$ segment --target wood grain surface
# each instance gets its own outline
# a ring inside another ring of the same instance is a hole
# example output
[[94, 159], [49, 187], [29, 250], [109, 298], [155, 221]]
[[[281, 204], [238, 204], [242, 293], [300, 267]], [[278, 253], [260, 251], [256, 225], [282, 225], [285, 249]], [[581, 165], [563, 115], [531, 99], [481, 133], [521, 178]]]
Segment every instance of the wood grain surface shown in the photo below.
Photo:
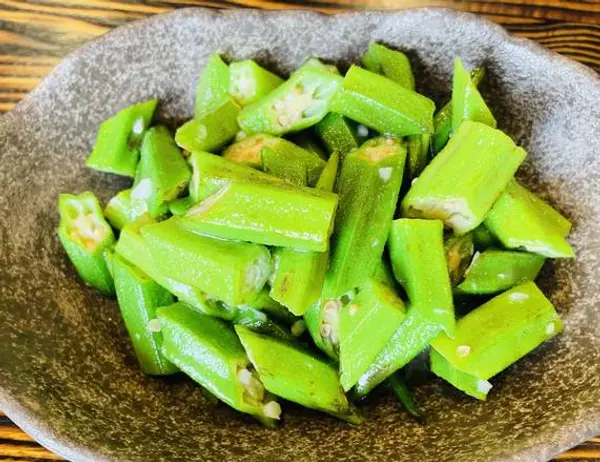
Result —
[[[127, 22], [185, 6], [204, 6], [217, 8], [248, 7], [275, 9], [310, 9], [330, 13], [360, 9], [398, 9], [422, 6], [441, 6], [479, 13], [504, 26], [516, 36], [532, 39], [557, 52], [588, 65], [596, 71], [600, 71], [600, 0], [479, 0], [311, 0], [270, 1], [250, 0], [161, 0], [0, 0], [0, 112], [7, 112], [34, 87], [65, 55], [89, 40]], [[47, 451], [13, 424], [0, 412], [0, 461], [49, 461], [63, 459]], [[560, 456], [555, 460], [575, 462], [580, 461], [600, 461], [600, 437], [594, 439]]]

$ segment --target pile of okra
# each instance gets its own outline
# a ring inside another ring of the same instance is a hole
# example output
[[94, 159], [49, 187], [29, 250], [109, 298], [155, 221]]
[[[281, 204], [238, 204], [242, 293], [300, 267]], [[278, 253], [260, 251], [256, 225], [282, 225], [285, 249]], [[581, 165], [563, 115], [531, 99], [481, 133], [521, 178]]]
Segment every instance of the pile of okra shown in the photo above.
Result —
[[[87, 167], [133, 178], [133, 186], [117, 193], [103, 209], [93, 192], [59, 196], [59, 238], [82, 280], [105, 295], [115, 295], [143, 374], [158, 376], [184, 372], [214, 397], [270, 426], [282, 417], [279, 397], [356, 424], [363, 420], [356, 403], [379, 385], [389, 386], [411, 413], [418, 413], [406, 381], [405, 366], [426, 350], [432, 372], [470, 396], [484, 401], [492, 387], [490, 379], [563, 329], [554, 307], [533, 282], [547, 258], [573, 258], [573, 251], [566, 240], [572, 223], [513, 177], [527, 153], [496, 127], [496, 121], [478, 89], [484, 70], [467, 71], [459, 58], [454, 62], [451, 100], [437, 111], [432, 100], [416, 92], [410, 61], [400, 52], [373, 42], [358, 65], [352, 65], [343, 77], [337, 68], [312, 57], [285, 80], [249, 59], [228, 64], [218, 55], [209, 56], [196, 87], [194, 118], [173, 131], [152, 122], [156, 99], [129, 106], [101, 124]], [[454, 306], [472, 306], [457, 318]]]

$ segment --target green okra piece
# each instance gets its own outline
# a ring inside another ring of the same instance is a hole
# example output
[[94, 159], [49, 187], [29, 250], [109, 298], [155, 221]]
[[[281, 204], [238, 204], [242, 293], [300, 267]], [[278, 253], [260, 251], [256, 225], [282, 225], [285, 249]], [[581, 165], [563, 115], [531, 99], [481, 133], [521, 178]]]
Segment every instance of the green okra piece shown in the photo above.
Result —
[[116, 246], [112, 245], [104, 250], [103, 253], [103, 258], [106, 264], [109, 273], [113, 280], [114, 282], [113, 261], [116, 254], [115, 247]]
[[429, 161], [430, 143], [431, 136], [428, 134], [422, 134], [418, 135], [412, 135], [407, 137], [407, 160], [406, 164], [407, 168], [407, 180], [411, 182], [418, 177], [427, 165]]
[[256, 333], [242, 326], [236, 326], [235, 329], [250, 360], [256, 369], [265, 388], [270, 392], [285, 399], [299, 404], [305, 407], [318, 410], [355, 424], [361, 423], [362, 419], [358, 412], [347, 399], [339, 384], [339, 377], [336, 370], [330, 363], [315, 355], [311, 352], [291, 343]]
[[318, 138], [308, 131], [303, 131], [289, 137], [290, 141], [302, 148], [319, 156], [321, 159], [325, 160], [329, 157], [320, 142]]
[[353, 387], [361, 376], [365, 373], [387, 342], [397, 329], [404, 318], [405, 314], [404, 303], [391, 288], [371, 278], [365, 281], [359, 289], [358, 294], [346, 307], [342, 308], [339, 317], [340, 383], [346, 392]]
[[207, 62], [199, 77], [196, 89], [195, 106], [195, 118], [200, 119], [205, 115], [214, 111], [230, 100], [229, 92], [230, 78], [230, 71], [229, 67], [218, 54], [213, 54], [208, 57]]
[[332, 112], [326, 115], [324, 119], [315, 125], [315, 131], [318, 135], [327, 149], [330, 153], [336, 151], [343, 155], [359, 147], [358, 137], [356, 133], [357, 129], [354, 123], [337, 113]]
[[254, 416], [268, 425], [273, 425], [275, 420], [280, 420], [281, 408], [272, 395], [268, 393], [250, 362], [233, 328], [222, 320], [202, 314], [183, 303], [177, 303], [172, 305], [159, 308], [157, 314], [163, 336], [163, 354], [183, 372], [222, 401], [237, 410]]
[[179, 216], [183, 215], [192, 208], [195, 204], [195, 202], [191, 196], [187, 196], [179, 198], [173, 200], [168, 203], [168, 209], [172, 216]]
[[465, 120], [460, 126], [447, 145], [427, 166], [411, 187], [402, 202], [403, 216], [419, 218], [440, 219], [458, 235], [465, 234], [479, 225], [508, 184], [526, 155], [524, 150], [516, 146], [510, 138], [500, 131], [480, 123]]
[[328, 250], [330, 237], [339, 197], [335, 194], [310, 188], [296, 186], [286, 183], [253, 183], [241, 182], [228, 184], [218, 192], [191, 209], [181, 220], [181, 225], [192, 231], [223, 239], [233, 239], [275, 246], [291, 247], [300, 250], [323, 252]]
[[362, 59], [362, 63], [367, 70], [384, 76], [404, 87], [414, 91], [415, 87], [415, 81], [409, 59], [404, 53], [391, 49], [378, 43], [372, 42]]
[[276, 142], [263, 148], [261, 152], [262, 166], [264, 171], [268, 173], [279, 177], [294, 184], [302, 186], [307, 185], [314, 186], [318, 180], [321, 173], [326, 164], [323, 159], [313, 152], [301, 148], [290, 141], [281, 138]]
[[140, 161], [135, 183], [132, 193], [136, 198], [146, 201], [148, 212], [152, 217], [159, 216], [168, 202], [177, 198], [186, 188], [191, 178], [191, 170], [181, 153], [168, 129], [163, 126], [156, 126], [147, 131], [142, 144]]
[[494, 128], [497, 124], [495, 119], [484, 100], [472, 78], [471, 74], [465, 69], [460, 58], [455, 58], [454, 63], [453, 88], [452, 91], [452, 130], [455, 132], [464, 119], [482, 123]]
[[[446, 144], [451, 135], [453, 122], [452, 101], [451, 99], [434, 115], [434, 133], [431, 142], [431, 150], [434, 155], [441, 151]], [[485, 75], [485, 69], [482, 67], [476, 67], [471, 74], [471, 80], [474, 86], [477, 87]]]
[[436, 105], [428, 98], [408, 89], [385, 77], [373, 73], [353, 65], [347, 73], [343, 80], [342, 85], [331, 101], [329, 109], [384, 134], [403, 136], [433, 132], [433, 113]]
[[226, 306], [208, 298], [206, 294], [199, 289], [193, 286], [164, 275], [161, 270], [161, 265], [154, 261], [148, 244], [140, 232], [141, 228], [154, 222], [147, 214], [132, 224], [125, 226], [122, 230], [116, 248], [116, 252], [141, 270], [160, 285], [178, 298], [198, 310], [204, 313], [230, 320], [236, 314]]
[[266, 133], [277, 135], [303, 130], [319, 122], [329, 111], [329, 101], [340, 85], [342, 78], [330, 71], [311, 66], [304, 66], [292, 74], [290, 78], [270, 93], [258, 101], [243, 108], [239, 113], [238, 120], [240, 128], [249, 134], [258, 133]]
[[570, 222], [550, 206], [521, 185], [516, 180], [511, 182], [495, 203], [487, 215], [485, 221], [485, 225], [496, 238], [507, 248], [524, 250], [551, 258], [571, 258], [575, 256], [573, 250], [565, 238], [569, 231], [571, 226]]
[[485, 250], [491, 247], [498, 246], [501, 244], [498, 241], [494, 236], [487, 228], [484, 223], [482, 223], [470, 233], [472, 237], [475, 248], [480, 251]]
[[232, 140], [238, 132], [239, 128], [236, 119], [240, 110], [238, 105], [234, 101], [230, 99], [214, 110], [187, 122], [178, 129], [175, 136], [175, 140], [178, 146], [185, 150], [190, 152], [205, 151], [216, 151]]
[[360, 377], [355, 387], [355, 395], [360, 398], [364, 397], [378, 385], [382, 383], [395, 372], [403, 367], [420, 354], [442, 331], [442, 327], [438, 321], [431, 321], [430, 309], [424, 309], [425, 305], [419, 305], [410, 303], [406, 316], [365, 373]]
[[263, 311], [248, 305], [242, 305], [237, 308], [236, 315], [233, 320], [233, 324], [243, 326], [253, 331], [266, 335], [286, 340], [293, 340], [294, 338], [289, 328], [285, 328], [270, 319]]
[[227, 241], [197, 234], [187, 231], [180, 225], [182, 218], [177, 217], [160, 223], [144, 226], [141, 230], [142, 236], [146, 239], [154, 261], [160, 265], [159, 270], [166, 276], [198, 288], [210, 296], [231, 305], [241, 305], [252, 299], [263, 287], [271, 271], [271, 257], [269, 251], [263, 246], [251, 243]]
[[466, 271], [471, 263], [475, 251], [472, 233], [461, 236], [455, 236], [453, 235], [446, 239], [444, 246], [446, 261], [450, 278], [451, 286], [454, 287], [462, 281]]
[[263, 165], [261, 156], [261, 152], [264, 147], [270, 147], [279, 142], [279, 138], [274, 136], [262, 133], [257, 133], [234, 143], [224, 150], [222, 156], [227, 160], [245, 165], [252, 168], [261, 169]]
[[414, 399], [413, 393], [406, 382], [401, 370], [396, 372], [387, 380], [395, 396], [405, 409], [414, 417], [421, 420], [423, 417]]
[[266, 313], [271, 318], [281, 324], [291, 327], [300, 320], [303, 319], [293, 315], [290, 311], [274, 299], [270, 297], [269, 290], [266, 286], [262, 291], [257, 294], [253, 299], [248, 302], [248, 306], [250, 306]]
[[338, 69], [335, 65], [331, 64], [323, 63], [319, 58], [311, 57], [302, 64], [299, 68], [295, 70], [292, 74], [293, 75], [297, 73], [302, 73], [305, 69], [312, 68], [319, 70], [328, 72], [337, 75], [341, 75]]
[[397, 138], [379, 137], [365, 142], [359, 149], [348, 154], [343, 160], [337, 186], [340, 197], [339, 213], [336, 218], [330, 264], [326, 280], [324, 294], [326, 298], [334, 298], [358, 286], [372, 275], [380, 261], [396, 207], [406, 158], [406, 149], [404, 143]]
[[455, 338], [451, 339], [443, 333], [432, 343], [431, 364], [431, 371], [448, 381], [456, 387], [477, 398], [484, 400], [491, 387], [488, 380], [530, 352], [542, 343], [562, 331], [562, 323], [553, 306], [533, 282], [526, 282], [499, 295], [469, 313], [458, 321]]
[[171, 305], [175, 301], [173, 295], [154, 281], [145, 273], [117, 254], [112, 259], [116, 292], [120, 310], [137, 358], [143, 373], [151, 375], [168, 375], [178, 372], [177, 368], [164, 357], [161, 351], [162, 343], [162, 335], [160, 331], [160, 323], [156, 317], [156, 309], [162, 306]]
[[376, 267], [375, 271], [371, 277], [378, 282], [390, 288], [396, 288], [396, 282], [392, 270], [386, 258], [382, 258], [380, 262]]
[[325, 191], [333, 191], [335, 187], [336, 182], [339, 168], [340, 160], [340, 153], [336, 151], [331, 154], [322, 172], [316, 185], [316, 188]]
[[99, 171], [134, 177], [139, 157], [139, 149], [144, 135], [151, 122], [158, 101], [154, 99], [145, 102], [129, 106], [101, 124], [97, 134], [96, 141], [93, 149], [86, 161], [86, 166]]
[[104, 258], [105, 250], [112, 247], [115, 242], [115, 238], [112, 230], [104, 218], [98, 200], [92, 192], [85, 192], [78, 195], [60, 194], [58, 204], [60, 219], [58, 230], [58, 235], [62, 245], [79, 275], [86, 284], [92, 286], [104, 295], [114, 295], [114, 287], [113, 280]]
[[192, 177], [189, 188], [191, 197], [197, 203], [220, 191], [222, 189], [232, 183], [244, 182], [261, 183], [283, 183], [282, 179], [270, 175], [233, 161], [225, 159], [219, 156], [204, 152], [196, 152], [191, 155], [189, 161], [192, 167]]
[[[115, 229], [120, 230], [128, 224], [132, 223], [148, 212], [148, 208], [146, 202], [140, 199], [131, 198], [132, 189], [125, 189], [118, 193], [109, 200], [103, 212], [106, 219]], [[164, 213], [164, 209], [160, 211]]]
[[406, 291], [412, 306], [419, 306], [420, 314], [434, 324], [438, 325], [451, 336], [455, 327], [454, 311], [451, 286], [444, 248], [442, 222], [437, 220], [399, 219], [394, 221], [390, 229], [388, 243], [393, 271], [396, 278]]
[[481, 253], [477, 252], [467, 270], [465, 279], [457, 286], [456, 290], [461, 293], [476, 294], [491, 294], [503, 291], [521, 283], [535, 280], [545, 261], [544, 256], [520, 252], [489, 249]]
[[282, 78], [258, 65], [254, 60], [245, 60], [244, 61], [234, 62], [230, 64], [229, 69], [230, 74], [229, 79], [229, 94], [242, 106], [246, 106], [259, 100], [268, 94], [284, 82]]

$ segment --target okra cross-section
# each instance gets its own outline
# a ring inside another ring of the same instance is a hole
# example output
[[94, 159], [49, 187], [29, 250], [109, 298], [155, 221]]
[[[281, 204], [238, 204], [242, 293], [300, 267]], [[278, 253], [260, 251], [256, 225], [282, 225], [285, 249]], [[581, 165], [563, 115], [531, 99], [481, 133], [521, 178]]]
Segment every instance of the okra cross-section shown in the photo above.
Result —
[[428, 98], [408, 89], [385, 77], [373, 73], [353, 65], [345, 76], [341, 87], [332, 99], [330, 106], [331, 111], [336, 112], [364, 125], [385, 134], [403, 136], [433, 132], [433, 113], [436, 105]]
[[252, 60], [245, 60], [231, 63], [229, 67], [230, 72], [229, 91], [230, 95], [242, 106], [246, 106], [259, 100], [283, 83], [283, 79], [267, 70], [262, 67]]
[[526, 155], [524, 150], [516, 146], [510, 138], [502, 132], [481, 123], [465, 120], [460, 126], [445, 148], [432, 160], [409, 190], [402, 203], [403, 216], [410, 217], [440, 219], [460, 236], [477, 227], [508, 184]]
[[329, 110], [329, 101], [340, 85], [342, 78], [330, 71], [311, 66], [305, 66], [292, 74], [289, 79], [267, 95], [256, 102], [245, 107], [239, 113], [238, 122], [241, 129], [250, 134], [262, 132], [277, 135], [303, 130], [322, 120]]
[[262, 169], [262, 163], [261, 152], [264, 147], [270, 147], [279, 142], [280, 138], [270, 135], [262, 133], [257, 133], [232, 144], [224, 150], [222, 156], [227, 160], [245, 165], [253, 168]]
[[114, 293], [114, 286], [112, 277], [107, 266], [103, 255], [105, 250], [116, 242], [111, 228], [104, 218], [96, 196], [90, 192], [86, 192], [79, 195], [60, 194], [58, 207], [61, 219], [58, 229], [59, 238], [66, 252], [81, 278], [87, 284], [95, 288], [106, 296]]
[[221, 320], [200, 313], [181, 302], [157, 309], [157, 314], [163, 336], [163, 345], [162, 350], [165, 356], [182, 371], [225, 403], [237, 410], [254, 416], [269, 425], [280, 418], [281, 409], [278, 403], [267, 393], [256, 372], [252, 367], [244, 350], [232, 327]]
[[146, 274], [116, 253], [112, 259], [112, 263], [116, 292], [120, 310], [127, 330], [131, 339], [138, 361], [143, 372], [152, 375], [166, 375], [178, 372], [177, 368], [164, 357], [161, 350], [162, 344], [162, 335], [160, 331], [160, 324], [156, 318], [156, 308], [169, 305], [175, 301], [173, 295], [154, 281]]
[[269, 392], [288, 400], [309, 408], [318, 410], [355, 424], [360, 423], [361, 419], [354, 408], [348, 401], [340, 386], [338, 373], [334, 367], [327, 361], [318, 357], [309, 351], [293, 344], [256, 333], [242, 326], [236, 326], [236, 331], [250, 360], [256, 369], [264, 386]]
[[154, 99], [143, 103], [136, 104], [124, 109], [109, 119], [102, 123], [99, 129], [94, 147], [92, 152], [86, 161], [86, 165], [93, 169], [125, 176], [134, 177], [139, 157], [139, 148], [145, 132], [150, 124], [158, 101]]
[[434, 324], [438, 324], [443, 330], [451, 335], [455, 329], [454, 309], [449, 276], [445, 255], [443, 237], [443, 225], [439, 220], [399, 219], [393, 222], [390, 230], [388, 242], [393, 271], [396, 278], [405, 289], [411, 304], [419, 306], [421, 314]]
[[406, 158], [406, 148], [401, 140], [391, 137], [379, 137], [366, 142], [359, 149], [348, 154], [343, 160], [337, 186], [340, 198], [339, 212], [336, 218], [330, 265], [327, 276], [324, 295], [328, 298], [335, 298], [363, 283], [374, 271], [381, 258], [396, 206]]
[[241, 182], [228, 184], [218, 192], [193, 208], [181, 219], [182, 225], [193, 231], [224, 239], [233, 239], [258, 243], [268, 245], [290, 247], [302, 250], [322, 252], [328, 250], [329, 241], [339, 197], [333, 193], [281, 183], [255, 183]]
[[465, 274], [465, 278], [456, 288], [457, 292], [473, 294], [490, 294], [500, 292], [518, 284], [535, 280], [545, 261], [544, 256], [522, 252], [489, 249], [481, 253], [476, 253]]
[[402, 301], [391, 288], [372, 279], [368, 279], [359, 289], [358, 295], [345, 307], [341, 310], [339, 322], [340, 340], [340, 382], [344, 390], [348, 391], [366, 371], [398, 327], [404, 318], [405, 309]]
[[[126, 189], [121, 191], [111, 198], [104, 209], [104, 215], [108, 222], [116, 229], [120, 230], [129, 224], [133, 223], [148, 212], [148, 207], [146, 201], [135, 197], [137, 196], [135, 192], [132, 198], [132, 189]], [[162, 215], [168, 211], [164, 208], [158, 212]]]
[[488, 380], [562, 330], [561, 320], [550, 302], [533, 282], [527, 282], [499, 295], [460, 319], [457, 324], [456, 334], [453, 340], [443, 333], [432, 344], [431, 368], [433, 372], [467, 393], [479, 399], [484, 399], [491, 387]]
[[510, 249], [520, 249], [552, 258], [572, 258], [574, 254], [573, 250], [565, 238], [569, 233], [571, 226], [570, 222], [548, 204], [522, 186], [516, 180], [511, 182], [489, 212], [485, 220], [485, 225], [504, 246]]
[[187, 231], [181, 225], [179, 216], [157, 224], [147, 225], [140, 230], [148, 243], [154, 261], [160, 264], [160, 271], [166, 276], [197, 287], [211, 296], [232, 305], [239, 305], [248, 301], [262, 289], [271, 271], [271, 259], [269, 251], [263, 246], [249, 243], [227, 241], [197, 234]]
[[451, 236], [445, 240], [444, 247], [450, 280], [452, 288], [461, 282], [473, 258], [474, 252], [473, 233], [469, 233], [462, 236]]

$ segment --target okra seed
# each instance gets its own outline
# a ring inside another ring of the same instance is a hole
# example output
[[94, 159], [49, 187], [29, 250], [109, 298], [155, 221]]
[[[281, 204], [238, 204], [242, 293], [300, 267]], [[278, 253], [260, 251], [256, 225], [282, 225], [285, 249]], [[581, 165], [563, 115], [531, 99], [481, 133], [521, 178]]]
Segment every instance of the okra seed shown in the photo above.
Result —
[[555, 331], [555, 325], [552, 321], [551, 323], [547, 324], [545, 331], [547, 335], [552, 335]]
[[492, 388], [492, 387], [491, 383], [485, 380], [479, 380], [477, 383], [477, 389], [482, 393], [487, 394]]
[[249, 386], [251, 384], [252, 380], [252, 372], [245, 368], [240, 370], [239, 370], [237, 375], [240, 383], [245, 386]]
[[327, 312], [332, 313], [336, 312], [341, 308], [338, 301], [334, 300], [328, 300], [324, 305], [324, 310], [327, 314]]
[[350, 316], [354, 316], [357, 312], [359, 308], [359, 306], [358, 305], [353, 303], [354, 304], [351, 304], [349, 308], [349, 312]]
[[395, 142], [393, 138], [387, 138], [385, 142], [385, 144], [389, 145], [393, 145]]
[[285, 104], [283, 101], [279, 100], [277, 100], [273, 105], [273, 109], [276, 111], [280, 111], [284, 108]]
[[151, 319], [147, 324], [146, 326], [148, 331], [152, 332], [153, 333], [157, 333], [161, 331], [161, 325], [159, 320], [155, 318], [156, 319]]
[[363, 137], [367, 137], [369, 135], [369, 131], [367, 127], [361, 124], [359, 124], [357, 128], [357, 132], [359, 136]]
[[295, 322], [294, 322], [292, 326], [291, 327], [291, 333], [294, 337], [298, 337], [302, 335], [306, 329], [306, 325], [304, 321], [303, 320], [299, 320]]
[[471, 350], [470, 346], [466, 345], [459, 345], [456, 350], [456, 354], [459, 358], [463, 358], [469, 355]]
[[411, 186], [415, 184], [416, 182], [417, 184], [418, 178], [419, 177], [415, 177], [411, 182]]
[[381, 168], [378, 170], [379, 176], [384, 182], [387, 182], [391, 176], [392, 172], [393, 169], [390, 167], [384, 167], [386, 168]]
[[328, 337], [331, 333], [331, 327], [329, 324], [323, 323], [320, 327], [320, 333], [323, 338], [324, 338]]
[[275, 401], [271, 401], [263, 405], [263, 412], [265, 416], [271, 418], [279, 420], [282, 412], [280, 405]]
[[526, 300], [530, 297], [526, 294], [521, 292], [515, 292], [511, 294], [507, 297], [512, 301], [517, 302], [521, 302]]
[[133, 133], [137, 135], [141, 135], [144, 130], [144, 121], [143, 117], [139, 117], [134, 123], [132, 129]]

